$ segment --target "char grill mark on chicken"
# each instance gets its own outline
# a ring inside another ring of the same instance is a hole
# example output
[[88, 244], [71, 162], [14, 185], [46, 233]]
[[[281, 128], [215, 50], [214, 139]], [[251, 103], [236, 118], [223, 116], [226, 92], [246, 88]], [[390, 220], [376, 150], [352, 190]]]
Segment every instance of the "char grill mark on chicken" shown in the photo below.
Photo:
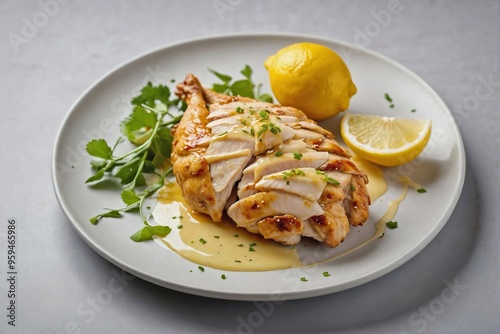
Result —
[[350, 159], [350, 154], [336, 142], [332, 133], [306, 117], [304, 113], [297, 109], [253, 100], [249, 98], [224, 95], [202, 87], [197, 79], [189, 73], [183, 83], [178, 85], [177, 95], [187, 102], [188, 107], [181, 121], [175, 130], [172, 158], [175, 175], [187, 202], [196, 211], [210, 215], [215, 222], [220, 222], [224, 209], [237, 225], [248, 230], [287, 245], [297, 244], [303, 236], [310, 237], [336, 248], [344, 239], [349, 231], [349, 225], [357, 226], [363, 224], [368, 217], [370, 200], [366, 187], [369, 178]]

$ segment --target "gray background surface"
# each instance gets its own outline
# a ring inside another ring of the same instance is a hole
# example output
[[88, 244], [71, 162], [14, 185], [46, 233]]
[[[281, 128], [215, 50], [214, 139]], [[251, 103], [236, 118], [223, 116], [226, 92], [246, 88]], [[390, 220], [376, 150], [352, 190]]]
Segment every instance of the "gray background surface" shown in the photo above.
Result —
[[[500, 1], [400, 1], [401, 11], [382, 21], [378, 13], [389, 8], [394, 1], [255, 1], [247, 0], [126, 2], [117, 0], [102, 1], [52, 0], [30, 1], [4, 0], [0, 3], [0, 154], [1, 158], [0, 191], [0, 333], [231, 333], [235, 332], [340, 333], [498, 333], [500, 329], [500, 248], [499, 199], [500, 131]], [[185, 39], [231, 32], [298, 32], [333, 38], [372, 49], [394, 59], [418, 74], [434, 88], [453, 112], [462, 134], [467, 155], [467, 171], [464, 188], [456, 209], [444, 229], [421, 253], [398, 269], [370, 283], [332, 295], [271, 305], [210, 299], [184, 294], [159, 287], [137, 278], [124, 277], [123, 287], [104, 303], [96, 303], [96, 297], [121, 270], [99, 256], [79, 238], [60, 208], [53, 193], [50, 174], [52, 149], [58, 128], [73, 102], [96, 80], [121, 63], [148, 50]], [[7, 325], [6, 236], [8, 218], [15, 218], [18, 225], [18, 286], [16, 327]], [[23, 27], [38, 20], [38, 27], [30, 32]], [[369, 38], [360, 38], [360, 31], [371, 32]], [[24, 39], [13, 42], [14, 34]]]

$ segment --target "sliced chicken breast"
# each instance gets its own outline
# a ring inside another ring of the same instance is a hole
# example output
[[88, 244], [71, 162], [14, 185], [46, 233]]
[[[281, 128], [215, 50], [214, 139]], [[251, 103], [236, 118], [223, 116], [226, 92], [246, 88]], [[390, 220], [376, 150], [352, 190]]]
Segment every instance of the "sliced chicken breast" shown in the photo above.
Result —
[[219, 221], [224, 211], [239, 226], [251, 232], [287, 245], [297, 244], [304, 237], [311, 237], [331, 247], [336, 247], [344, 240], [349, 231], [349, 225], [357, 226], [362, 224], [368, 219], [370, 200], [366, 187], [369, 178], [350, 159], [349, 153], [336, 142], [332, 133], [306, 117], [304, 113], [297, 109], [237, 96], [224, 95], [202, 87], [194, 75], [188, 74], [184, 82], [178, 85], [178, 95], [189, 105], [175, 131], [172, 158], [174, 173], [188, 203], [194, 210], [210, 215], [215, 222]]

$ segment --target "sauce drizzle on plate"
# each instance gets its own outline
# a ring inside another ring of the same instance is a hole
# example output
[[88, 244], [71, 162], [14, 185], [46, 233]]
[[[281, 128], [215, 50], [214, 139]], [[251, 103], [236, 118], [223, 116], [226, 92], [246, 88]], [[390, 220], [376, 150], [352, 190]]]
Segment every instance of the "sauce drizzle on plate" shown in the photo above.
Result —
[[[422, 187], [407, 177], [399, 178], [403, 185], [403, 190], [399, 197], [389, 202], [386, 212], [382, 216], [375, 225], [375, 232], [371, 237], [341, 253], [313, 263], [303, 264], [295, 247], [285, 246], [236, 226], [226, 215], [220, 223], [214, 223], [208, 216], [197, 213], [190, 209], [182, 197], [180, 188], [175, 181], [168, 183], [158, 192], [158, 203], [153, 211], [153, 217], [160, 224], [170, 226], [173, 230], [164, 238], [155, 238], [161, 245], [168, 248], [189, 261], [217, 269], [232, 271], [262, 271], [277, 270], [298, 267], [311, 267], [330, 262], [353, 252], [367, 245], [385, 234], [386, 223], [394, 218], [401, 202], [405, 199], [409, 188], [418, 189]], [[370, 196], [373, 202], [387, 192], [387, 183], [380, 167], [355, 156], [353, 160], [367, 173], [370, 181], [367, 186]]]

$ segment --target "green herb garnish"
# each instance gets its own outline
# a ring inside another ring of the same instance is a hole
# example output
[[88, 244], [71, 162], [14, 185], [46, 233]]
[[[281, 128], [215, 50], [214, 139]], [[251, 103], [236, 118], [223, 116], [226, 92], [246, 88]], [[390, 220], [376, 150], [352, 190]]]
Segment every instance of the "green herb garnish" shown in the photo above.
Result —
[[316, 174], [324, 176], [324, 180], [328, 183], [334, 185], [340, 185], [340, 182], [333, 178], [326, 175], [327, 174], [323, 171], [316, 170]]
[[226, 74], [221, 73], [212, 69], [208, 68], [209, 71], [222, 81], [222, 83], [213, 84], [212, 89], [217, 92], [229, 95], [238, 96], [236, 95], [247, 97], [254, 98], [260, 101], [273, 103], [272, 97], [268, 94], [262, 93], [260, 92], [261, 84], [255, 85], [251, 77], [253, 73], [252, 69], [249, 65], [245, 65], [243, 69], [239, 72], [243, 75], [244, 79], [233, 81], [232, 77]]
[[266, 120], [270, 118], [269, 117], [270, 112], [267, 110], [261, 110], [259, 113], [260, 116], [262, 120]]
[[330, 184], [335, 185], [340, 185], [340, 182], [333, 178], [328, 176], [325, 176], [325, 181]]
[[398, 227], [398, 225], [397, 221], [388, 221], [390, 222], [386, 222], [386, 226], [390, 229], [394, 229]]
[[[171, 173], [171, 169], [159, 174], [156, 170], [163, 166], [164, 161], [170, 157], [173, 138], [171, 134], [171, 128], [180, 121], [180, 116], [176, 117], [169, 113], [169, 108], [175, 106], [179, 109], [184, 108], [178, 99], [171, 99], [169, 87], [163, 85], [153, 86], [149, 81], [139, 95], [132, 99], [133, 110], [129, 117], [121, 124], [121, 132], [136, 147], [128, 152], [117, 157], [114, 153], [116, 147], [123, 142], [123, 138], [118, 138], [112, 149], [105, 139], [93, 139], [87, 143], [86, 148], [88, 154], [98, 159], [91, 162], [94, 173], [85, 183], [92, 183], [106, 178], [119, 179], [122, 185], [121, 197], [126, 206], [118, 209], [111, 209], [89, 219], [92, 224], [96, 224], [103, 218], [120, 218], [124, 212], [139, 211], [144, 227], [131, 236], [131, 240], [138, 241], [151, 240], [154, 236], [165, 237], [170, 231], [170, 227], [150, 225], [144, 213], [143, 205], [144, 201], [164, 185], [165, 178]], [[157, 174], [158, 180], [153, 184], [146, 187], [145, 174]]]
[[416, 190], [418, 191], [416, 192], [421, 193], [426, 193], [427, 192], [425, 188], [420, 188]]
[[392, 99], [387, 92], [386, 94], [385, 92], [384, 96], [386, 100], [390, 103], [390, 108], [394, 108], [394, 104]]
[[271, 122], [269, 123], [267, 123], [263, 124], [257, 134], [257, 137], [260, 138], [265, 132], [269, 130], [273, 135], [276, 135], [281, 132], [281, 128], [279, 127], [275, 124]]

